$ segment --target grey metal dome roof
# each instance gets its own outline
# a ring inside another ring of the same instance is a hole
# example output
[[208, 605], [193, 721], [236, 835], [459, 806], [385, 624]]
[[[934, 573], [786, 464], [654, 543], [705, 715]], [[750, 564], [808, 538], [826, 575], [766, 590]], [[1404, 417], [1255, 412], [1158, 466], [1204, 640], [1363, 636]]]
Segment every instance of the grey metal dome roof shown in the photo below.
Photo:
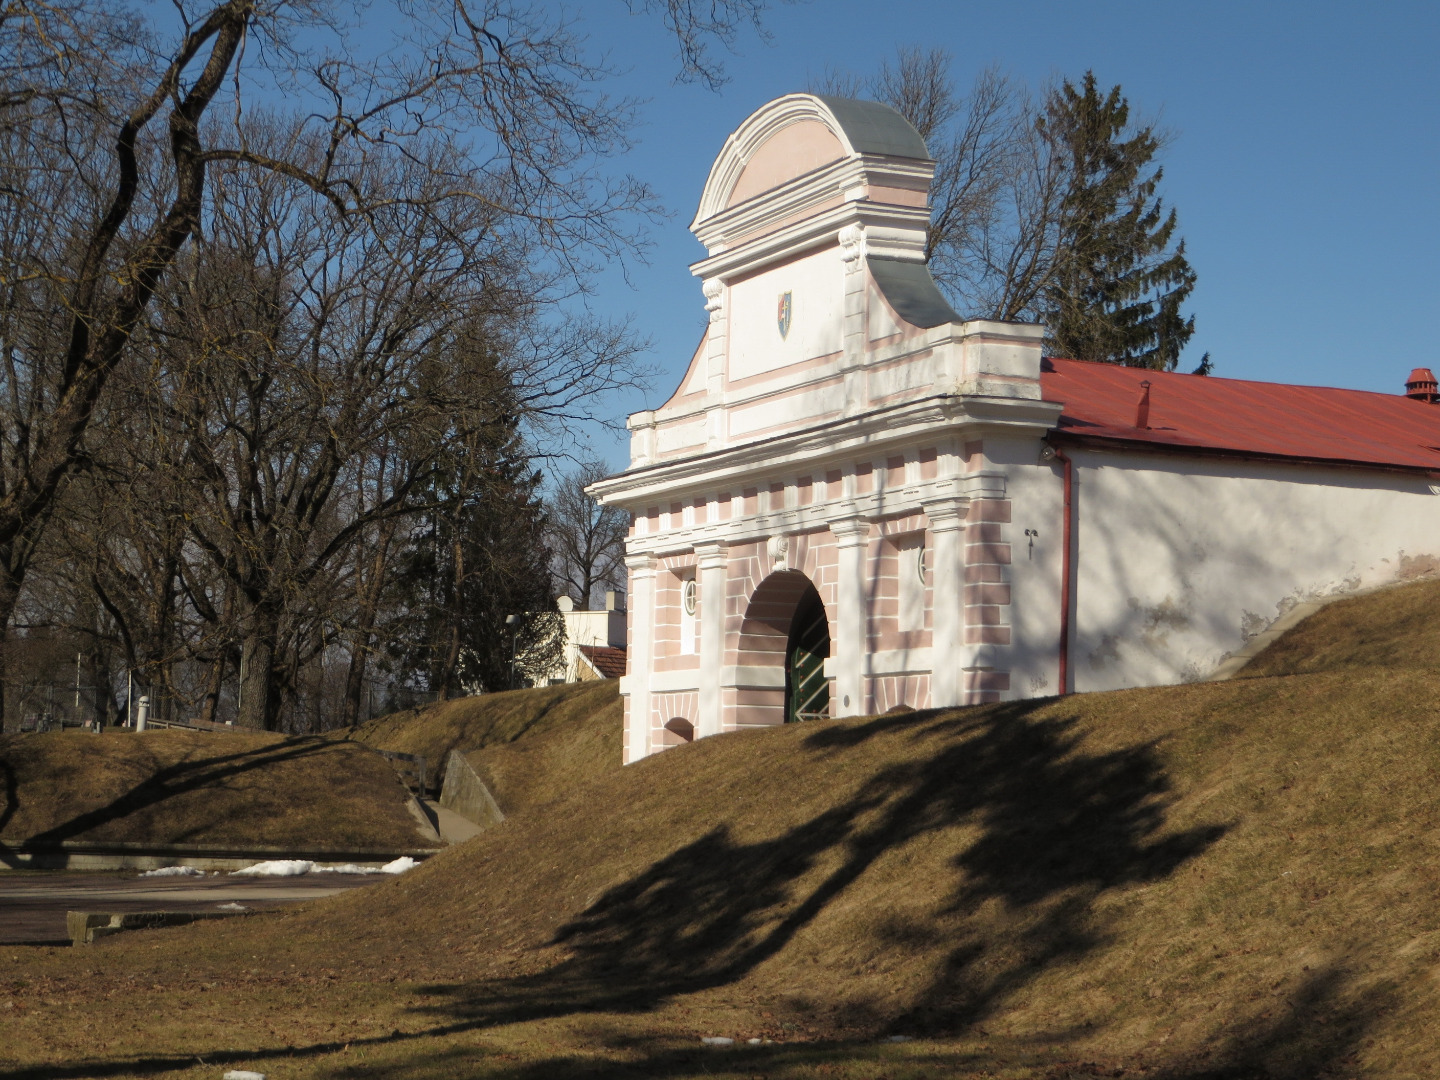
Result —
[[906, 261], [872, 256], [867, 260], [873, 279], [897, 315], [910, 324], [925, 329], [948, 323], [963, 321], [940, 291], [931, 274], [926, 263]]
[[855, 150], [861, 153], [929, 160], [929, 156], [923, 139], [909, 121], [891, 107], [879, 102], [820, 95], [814, 95], [829, 108]]

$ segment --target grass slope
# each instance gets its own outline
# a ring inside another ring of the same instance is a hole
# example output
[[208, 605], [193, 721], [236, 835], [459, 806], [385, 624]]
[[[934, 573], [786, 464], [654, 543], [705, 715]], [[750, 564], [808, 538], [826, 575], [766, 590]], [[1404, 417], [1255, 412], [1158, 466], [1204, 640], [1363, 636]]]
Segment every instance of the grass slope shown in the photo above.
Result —
[[70, 840], [125, 842], [406, 849], [425, 846], [407, 807], [407, 795], [387, 761], [355, 744], [242, 732], [220, 734], [163, 730], [143, 733], [116, 732], [96, 735], [79, 732], [0, 736], [0, 836], [5, 844]]
[[1256, 677], [1372, 667], [1440, 670], [1440, 579], [1431, 579], [1334, 602], [1314, 613], [1259, 654], [1242, 671], [1239, 677]]
[[[519, 793], [538, 784], [537, 797], [543, 798], [548, 784], [564, 775], [566, 784], [595, 767], [620, 767], [621, 703], [616, 680], [596, 681], [462, 698], [382, 717], [361, 726], [351, 737], [377, 749], [425, 756], [432, 787], [440, 785], [447, 756], [453, 749], [467, 755], [487, 751], [471, 763], [494, 760], [496, 773], [506, 777], [499, 787]], [[544, 738], [550, 732], [563, 733], [560, 740]], [[497, 792], [502, 809], [509, 809]]]
[[[1440, 927], [1436, 783], [1440, 770], [1440, 671], [1362, 664], [1355, 655], [1399, 656], [1411, 593], [1398, 589], [1352, 637], [1374, 653], [1336, 654], [1339, 670], [787, 727], [710, 739], [566, 786], [401, 878], [279, 916], [117, 938], [91, 950], [0, 957], [0, 996], [13, 1065], [6, 1077], [212, 1075], [220, 1064], [291, 1077], [493, 1077], [515, 1080], [588, 1076], [821, 1078], [978, 1076], [1054, 1080], [1105, 1075], [1210, 1080], [1274, 1077], [1414, 1077], [1440, 1075]], [[53, 1019], [78, 1004], [88, 1015], [84, 1028]], [[712, 1034], [741, 1040], [730, 1050], [700, 1046]]]
[[466, 759], [484, 781], [504, 813], [512, 814], [524, 807], [549, 803], [604, 775], [621, 769], [623, 706], [615, 681], [600, 683], [608, 692], [591, 691], [565, 699], [565, 708], [548, 714], [553, 721], [509, 742], [490, 745], [467, 754]]

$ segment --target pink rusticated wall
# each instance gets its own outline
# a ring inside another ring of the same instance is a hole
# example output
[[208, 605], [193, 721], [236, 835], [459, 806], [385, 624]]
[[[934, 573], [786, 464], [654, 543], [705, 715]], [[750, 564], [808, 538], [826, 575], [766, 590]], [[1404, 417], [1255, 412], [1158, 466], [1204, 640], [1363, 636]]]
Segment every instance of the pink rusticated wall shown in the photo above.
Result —
[[[1012, 639], [1010, 620], [1011, 588], [1009, 582], [1011, 550], [1008, 534], [1012, 513], [1010, 500], [980, 499], [971, 503], [966, 520], [965, 541], [965, 565], [964, 632], [966, 645], [989, 644], [1009, 646]], [[963, 687], [966, 704], [998, 702], [1002, 694], [1010, 689], [1009, 671], [966, 671]]]
[[898, 706], [920, 709], [928, 708], [930, 700], [930, 676], [926, 673], [896, 676], [879, 676], [868, 680], [867, 699], [869, 706], [865, 711], [871, 714], [882, 713]]
[[[697, 560], [692, 552], [663, 558], [658, 561], [655, 583], [654, 634], [654, 671], [699, 670], [699, 650], [691, 653], [682, 652], [681, 636], [682, 610], [682, 590], [686, 581], [695, 577]], [[697, 623], [699, 616], [699, 603], [703, 603], [703, 598], [697, 598]]]
[[[699, 670], [698, 631], [694, 639], [695, 652], [682, 652], [681, 626], [683, 615], [683, 589], [685, 581], [695, 577], [696, 559], [692, 552], [659, 559], [655, 580], [653, 671]], [[648, 745], [657, 750], [691, 741], [699, 712], [698, 691], [652, 694]], [[671, 509], [672, 514], [679, 516], [685, 513], [685, 508], [676, 503]], [[697, 598], [696, 622], [698, 626], [700, 604], [704, 598]]]
[[[808, 582], [814, 585], [824, 603], [834, 639], [837, 578], [837, 551], [829, 529], [788, 536], [783, 569], [776, 569], [764, 540], [731, 547], [727, 564], [724, 667], [783, 666], [791, 615]], [[782, 723], [784, 715], [783, 689], [724, 688], [721, 697], [721, 726], [724, 731]]]
[[652, 698], [652, 713], [654, 720], [651, 733], [650, 746], [658, 750], [692, 741], [695, 723], [699, 708], [697, 691], [655, 694]]
[[[926, 516], [919, 512], [878, 522], [872, 528], [867, 554], [867, 648], [871, 653], [928, 648], [932, 645], [933, 609], [933, 566], [926, 560], [919, 622], [906, 625], [902, 620], [902, 575], [915, 574], [919, 544], [929, 542]], [[862, 682], [862, 712], [877, 713], [901, 705], [922, 710], [930, 705], [930, 678], [928, 673], [908, 673], [875, 676]], [[889, 475], [886, 484], [902, 482], [899, 477]], [[887, 473], [895, 473], [895, 462], [888, 462]]]
[[[880, 522], [872, 527], [868, 553], [868, 647], [870, 651], [923, 648], [931, 646], [933, 618], [933, 566], [927, 561], [924, 578], [923, 620], [919, 626], [902, 626], [900, 619], [901, 591], [900, 583], [902, 552], [913, 558], [914, 545], [922, 541], [928, 542], [927, 519], [922, 512]], [[905, 572], [913, 572], [913, 566], [907, 557]]]
[[[764, 538], [728, 547], [723, 620], [725, 668], [783, 667], [791, 616], [807, 582], [816, 587], [829, 617], [832, 643], [837, 640], [839, 553], [833, 533], [823, 528], [788, 536], [782, 562], [775, 559]], [[871, 654], [904, 655], [912, 650], [933, 649], [934, 597], [933, 543], [926, 515], [919, 509], [872, 523], [866, 549], [866, 648]], [[964, 535], [963, 645], [1011, 644], [1011, 502], [1005, 499], [976, 499], [969, 506]], [[790, 505], [808, 505], [841, 495], [842, 473], [831, 471], [649, 509], [649, 530], [705, 523], [709, 513], [724, 521]], [[709, 598], [700, 589], [690, 651], [682, 647], [682, 591], [686, 581], [697, 576], [696, 555], [690, 552], [660, 558], [654, 578], [653, 671], [699, 673], [704, 606]], [[878, 672], [862, 682], [860, 711], [874, 714], [901, 705], [923, 710], [931, 704], [931, 675], [924, 670]], [[658, 749], [688, 741], [700, 723], [698, 691], [652, 693], [648, 746]], [[725, 686], [721, 692], [721, 731], [780, 724], [784, 714], [783, 690]], [[899, 456], [855, 464], [857, 492], [899, 488], [906, 482], [907, 460]], [[1003, 670], [965, 670], [961, 688], [964, 703], [997, 702], [1010, 688], [1010, 674]], [[901, 577], [917, 573], [917, 547], [923, 544], [927, 552], [918, 605]], [[935, 451], [921, 449], [907, 467], [927, 480], [935, 474]], [[976, 441], [965, 446], [967, 472], [983, 465], [983, 445]], [[627, 730], [631, 698], [625, 698]], [[955, 661], [932, 654], [933, 662]]]

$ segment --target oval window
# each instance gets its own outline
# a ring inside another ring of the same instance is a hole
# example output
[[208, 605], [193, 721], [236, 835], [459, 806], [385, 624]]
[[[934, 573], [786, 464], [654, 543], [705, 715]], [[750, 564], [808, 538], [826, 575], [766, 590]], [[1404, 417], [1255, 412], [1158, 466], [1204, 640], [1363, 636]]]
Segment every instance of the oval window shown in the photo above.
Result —
[[687, 579], [684, 584], [682, 592], [684, 613], [689, 616], [695, 616], [697, 608], [697, 582], [693, 579]]
[[917, 547], [916, 558], [916, 568], [918, 577], [922, 585], [925, 583], [926, 567], [926, 546], [922, 537]]

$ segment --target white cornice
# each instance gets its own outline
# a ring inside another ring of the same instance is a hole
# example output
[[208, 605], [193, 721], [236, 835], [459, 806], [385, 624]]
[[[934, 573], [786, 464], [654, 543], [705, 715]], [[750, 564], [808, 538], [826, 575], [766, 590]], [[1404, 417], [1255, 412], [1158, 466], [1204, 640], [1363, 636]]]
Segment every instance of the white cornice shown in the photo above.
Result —
[[[701, 418], [716, 407], [728, 408], [831, 383], [848, 370], [869, 371], [929, 353], [950, 343], [961, 343], [978, 328], [1008, 325], [973, 323], [965, 324], [942, 324], [915, 336], [867, 352], [861, 363], [848, 365], [841, 356], [818, 367], [775, 374], [760, 387], [731, 388], [646, 412], [633, 414], [627, 421], [628, 430], [659, 423], [676, 424]], [[1026, 344], [1028, 339], [1016, 338], [1017, 343]]]
[[795, 507], [700, 525], [671, 528], [652, 534], [637, 534], [627, 538], [626, 551], [646, 553], [654, 557], [689, 552], [700, 546], [719, 543], [731, 545], [826, 528], [843, 521], [876, 521], [924, 511], [924, 505], [952, 499], [1004, 498], [1007, 483], [1003, 473], [983, 472], [954, 477], [944, 477], [888, 490], [872, 492], [846, 499], [828, 500], [805, 507]]
[[767, 477], [782, 461], [787, 472], [803, 471], [833, 460], [849, 459], [859, 447], [876, 456], [894, 445], [957, 434], [967, 429], [1032, 431], [1038, 436], [1053, 428], [1062, 408], [1061, 404], [1036, 400], [972, 395], [942, 394], [828, 422], [733, 447], [637, 468], [600, 481], [587, 489], [602, 502], [635, 510], [683, 494], [705, 494], [718, 488], [732, 487], [763, 469]]
[[[876, 186], [927, 192], [934, 173], [931, 163], [862, 155], [831, 163], [794, 179], [708, 219], [694, 230], [697, 236], [713, 253], [725, 249], [730, 239], [768, 228], [840, 196], [851, 202], [868, 202], [868, 188]], [[873, 201], [876, 206], [893, 205]]]
[[824, 246], [839, 247], [838, 232], [847, 225], [860, 224], [866, 227], [868, 246], [871, 254], [922, 261], [924, 236], [929, 220], [929, 209], [863, 201], [844, 203], [747, 242], [733, 249], [724, 249], [691, 265], [691, 272], [701, 278], [719, 278], [726, 281]]

